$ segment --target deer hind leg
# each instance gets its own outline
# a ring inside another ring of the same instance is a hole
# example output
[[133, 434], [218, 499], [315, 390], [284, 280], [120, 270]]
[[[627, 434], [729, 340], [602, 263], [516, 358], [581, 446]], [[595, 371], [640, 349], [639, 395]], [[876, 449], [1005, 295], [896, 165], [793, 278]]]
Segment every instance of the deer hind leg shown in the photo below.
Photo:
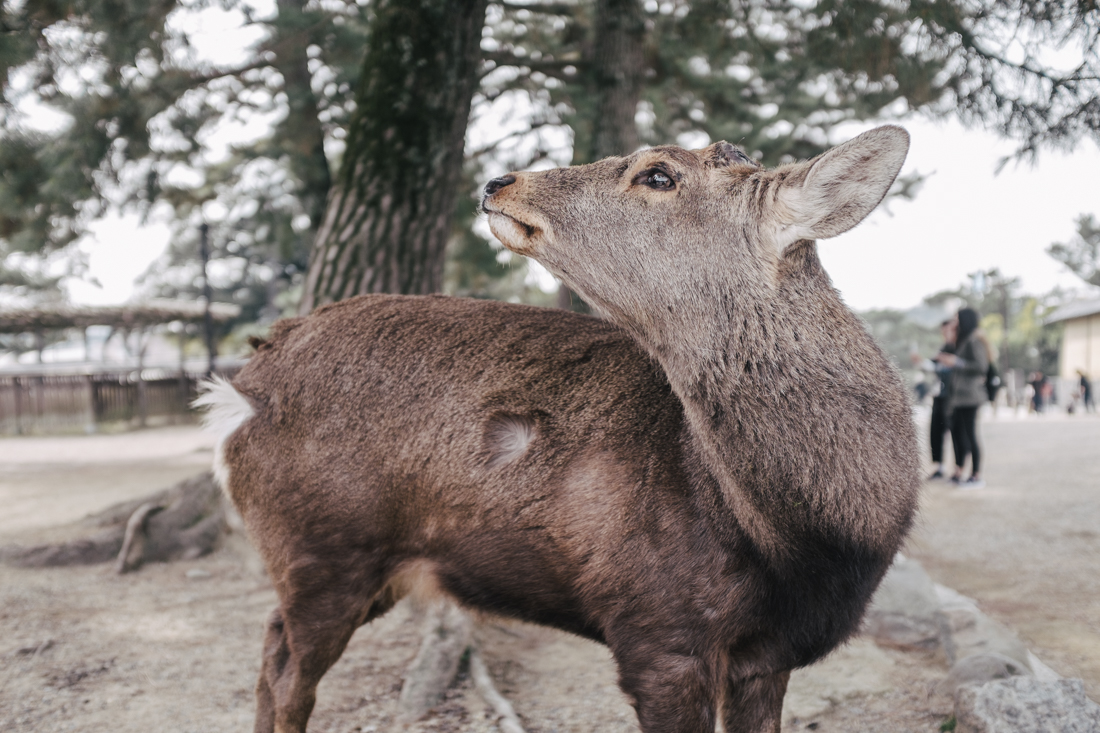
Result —
[[329, 619], [323, 624], [310, 623], [308, 617], [281, 607], [273, 612], [268, 622], [264, 645], [262, 667], [256, 690], [257, 711], [254, 733], [303, 733], [315, 703], [317, 686], [325, 672], [338, 660], [357, 626], [357, 618]]
[[643, 733], [710, 733], [715, 730], [717, 691], [714, 684], [714, 666], [700, 656], [657, 649], [647, 644], [645, 648], [625, 649], [612, 648], [620, 669], [620, 687], [632, 701]]
[[726, 733], [780, 733], [782, 706], [790, 672], [784, 672], [740, 679], [729, 678], [725, 689], [723, 720]]
[[266, 630], [261, 671], [256, 690], [257, 710], [254, 733], [304, 733], [316, 699], [316, 688], [324, 674], [340, 657], [357, 627], [390, 610], [396, 599], [386, 592], [379, 593], [371, 600], [364, 601], [362, 596], [338, 592], [339, 583], [333, 583], [327, 588], [309, 587], [308, 591], [284, 595], [281, 605], [270, 616]]

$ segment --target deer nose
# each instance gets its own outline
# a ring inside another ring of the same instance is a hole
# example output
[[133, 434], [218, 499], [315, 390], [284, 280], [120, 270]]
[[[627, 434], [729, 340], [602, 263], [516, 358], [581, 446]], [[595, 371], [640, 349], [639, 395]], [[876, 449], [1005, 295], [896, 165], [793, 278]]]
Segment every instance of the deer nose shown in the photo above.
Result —
[[484, 187], [484, 195], [487, 197], [491, 196], [503, 188], [515, 182], [517, 178], [513, 175], [512, 174], [490, 180]]

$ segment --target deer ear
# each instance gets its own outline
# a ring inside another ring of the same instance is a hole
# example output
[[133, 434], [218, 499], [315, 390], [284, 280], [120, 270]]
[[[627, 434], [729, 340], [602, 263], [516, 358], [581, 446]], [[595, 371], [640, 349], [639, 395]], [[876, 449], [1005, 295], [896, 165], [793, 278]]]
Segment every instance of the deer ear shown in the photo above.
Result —
[[787, 245], [799, 240], [834, 237], [854, 227], [875, 209], [884, 197], [901, 169], [909, 147], [909, 135], [903, 128], [896, 126], [882, 126], [864, 133], [796, 167], [784, 180], [777, 197], [777, 213], [779, 221], [778, 244], [781, 252]]

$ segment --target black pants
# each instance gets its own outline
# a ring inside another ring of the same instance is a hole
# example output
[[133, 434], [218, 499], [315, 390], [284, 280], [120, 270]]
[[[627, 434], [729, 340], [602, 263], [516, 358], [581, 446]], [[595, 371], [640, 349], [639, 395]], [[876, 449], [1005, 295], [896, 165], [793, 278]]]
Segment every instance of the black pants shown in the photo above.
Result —
[[976, 428], [976, 418], [979, 407], [955, 407], [952, 413], [951, 422], [951, 433], [956, 465], [961, 470], [966, 460], [967, 455], [971, 455], [972, 468], [971, 473], [976, 474], [980, 472], [980, 447], [977, 439]]
[[949, 415], [947, 411], [947, 399], [937, 397], [932, 400], [930, 431], [930, 442], [932, 459], [933, 463], [939, 464], [943, 463], [943, 450], [945, 433], [949, 430]]

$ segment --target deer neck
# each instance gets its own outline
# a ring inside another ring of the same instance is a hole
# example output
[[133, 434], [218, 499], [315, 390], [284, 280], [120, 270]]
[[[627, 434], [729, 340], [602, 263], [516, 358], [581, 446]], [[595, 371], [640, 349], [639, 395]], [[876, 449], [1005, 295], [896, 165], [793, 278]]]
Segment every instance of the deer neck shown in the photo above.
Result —
[[765, 556], [781, 561], [812, 537], [821, 542], [851, 545], [892, 556], [910, 520], [917, 483], [915, 437], [904, 392], [898, 376], [855, 316], [843, 305], [818, 262], [814, 245], [807, 241], [784, 259], [776, 288], [747, 297], [731, 288], [719, 296], [723, 307], [705, 306], [683, 308], [653, 331], [659, 335], [648, 345], [683, 403], [695, 451], [720, 486], [727, 511]]

